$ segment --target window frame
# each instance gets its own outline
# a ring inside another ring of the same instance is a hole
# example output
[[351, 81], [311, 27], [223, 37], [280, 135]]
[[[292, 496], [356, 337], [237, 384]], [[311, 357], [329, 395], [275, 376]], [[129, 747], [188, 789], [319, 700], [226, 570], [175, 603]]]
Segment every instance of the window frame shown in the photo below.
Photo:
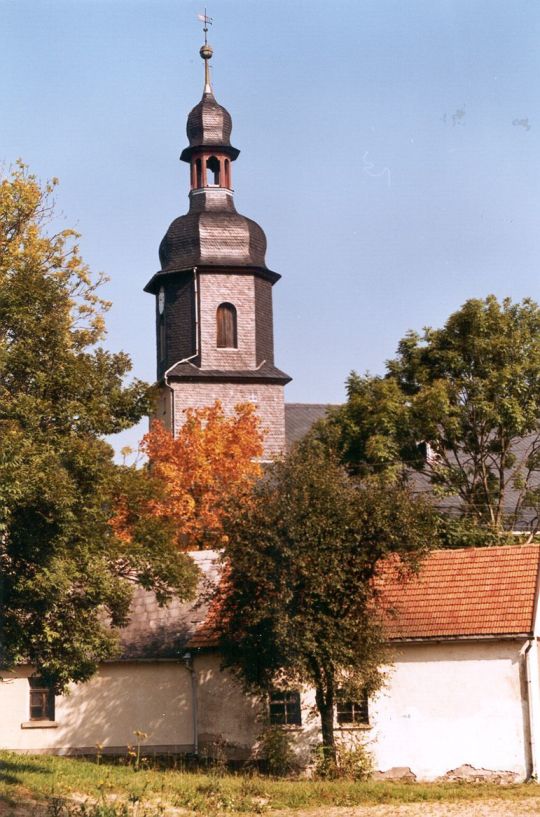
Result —
[[[45, 684], [41, 678], [35, 678], [29, 677], [29, 709], [28, 707], [29, 722], [33, 723], [46, 722], [55, 722], [56, 717], [55, 706], [55, 694], [53, 689]], [[36, 714], [35, 709], [39, 709], [42, 714]], [[36, 700], [41, 701], [41, 703], [35, 703]]]
[[[269, 721], [271, 725], [289, 727], [302, 727], [301, 693], [297, 690], [284, 690], [274, 689], [269, 693], [268, 704]], [[281, 708], [282, 712], [281, 718], [277, 708]]]
[[336, 721], [339, 728], [365, 728], [371, 725], [370, 721], [369, 698], [366, 690], [363, 690], [360, 701], [348, 698], [341, 690], [338, 690], [336, 696]]
[[[238, 322], [237, 317], [238, 315], [236, 307], [231, 302], [221, 302], [216, 309], [216, 349], [234, 350], [238, 350]], [[230, 321], [230, 326], [226, 325], [228, 320]]]

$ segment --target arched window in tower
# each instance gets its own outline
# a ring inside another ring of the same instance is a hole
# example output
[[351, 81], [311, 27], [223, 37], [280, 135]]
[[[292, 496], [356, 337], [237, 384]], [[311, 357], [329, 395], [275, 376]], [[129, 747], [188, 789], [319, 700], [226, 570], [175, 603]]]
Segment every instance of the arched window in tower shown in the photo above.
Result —
[[217, 348], [237, 348], [237, 312], [235, 307], [230, 303], [222, 303], [217, 310]]
[[196, 185], [197, 189], [203, 187], [202, 161], [200, 158], [196, 160]]
[[208, 182], [209, 186], [220, 186], [220, 161], [214, 156], [212, 156], [207, 160], [206, 165], [209, 176], [210, 181]]

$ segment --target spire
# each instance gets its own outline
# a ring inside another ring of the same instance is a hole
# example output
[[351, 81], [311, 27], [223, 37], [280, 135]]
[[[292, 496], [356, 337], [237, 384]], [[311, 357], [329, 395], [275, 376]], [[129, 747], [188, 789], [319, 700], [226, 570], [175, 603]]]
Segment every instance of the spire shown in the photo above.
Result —
[[213, 23], [212, 18], [208, 17], [206, 13], [206, 7], [205, 9], [204, 15], [199, 14], [198, 17], [203, 23], [204, 39], [204, 44], [200, 49], [200, 57], [204, 60], [205, 70], [205, 81], [203, 95], [213, 95], [210, 79], [210, 68], [209, 61], [213, 54], [213, 49], [208, 43], [207, 37], [208, 29], [208, 25]]

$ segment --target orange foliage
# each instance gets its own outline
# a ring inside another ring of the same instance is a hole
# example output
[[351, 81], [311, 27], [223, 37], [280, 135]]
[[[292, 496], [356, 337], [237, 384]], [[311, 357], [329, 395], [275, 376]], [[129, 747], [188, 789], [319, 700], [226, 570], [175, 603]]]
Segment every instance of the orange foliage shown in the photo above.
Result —
[[163, 496], [150, 502], [150, 514], [174, 521], [178, 534], [178, 545], [183, 549], [194, 549], [208, 547], [219, 547], [226, 543], [223, 525], [229, 503], [240, 500], [248, 501], [255, 481], [261, 476], [261, 467], [257, 459], [263, 454], [263, 436], [254, 406], [249, 403], [236, 405], [234, 416], [225, 416], [220, 402], [216, 401], [212, 406], [199, 409], [187, 409], [185, 422], [176, 438], [158, 421], [153, 422], [151, 429], [142, 440], [142, 450], [148, 455], [152, 476], [163, 484]]

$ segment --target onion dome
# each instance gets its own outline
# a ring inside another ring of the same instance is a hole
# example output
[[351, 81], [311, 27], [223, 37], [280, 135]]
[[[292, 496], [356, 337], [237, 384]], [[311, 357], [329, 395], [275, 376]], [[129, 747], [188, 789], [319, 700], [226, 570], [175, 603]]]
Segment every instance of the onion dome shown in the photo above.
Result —
[[203, 95], [201, 101], [193, 108], [188, 117], [186, 130], [190, 146], [184, 150], [181, 155], [182, 160], [189, 162], [194, 150], [206, 147], [218, 147], [228, 154], [234, 160], [239, 154], [239, 150], [231, 146], [230, 139], [232, 128], [232, 120], [228, 111], [216, 101], [210, 81], [209, 70], [209, 61], [213, 53], [211, 46], [206, 41], [199, 51], [205, 63], [205, 81]]
[[169, 272], [181, 270], [196, 266], [213, 266], [256, 267], [266, 271], [265, 255], [267, 243], [264, 231], [256, 222], [240, 214], [236, 211], [232, 197], [228, 191], [208, 189], [191, 195], [189, 212], [173, 221], [161, 243], [159, 250], [161, 272]]
[[188, 117], [186, 129], [190, 147], [215, 146], [230, 146], [230, 136], [232, 128], [232, 120], [228, 111], [222, 106], [218, 104], [211, 90], [204, 93], [201, 101], [193, 108]]

